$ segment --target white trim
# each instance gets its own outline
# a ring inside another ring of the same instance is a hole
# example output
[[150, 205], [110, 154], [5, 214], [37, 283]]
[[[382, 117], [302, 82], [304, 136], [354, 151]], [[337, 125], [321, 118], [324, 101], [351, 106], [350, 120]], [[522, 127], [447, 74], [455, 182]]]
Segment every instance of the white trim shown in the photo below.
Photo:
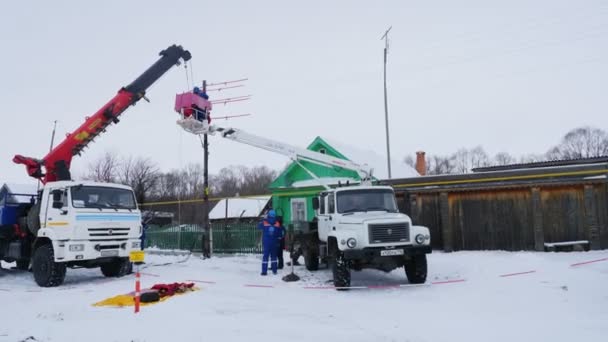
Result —
[[290, 201], [291, 221], [294, 221], [294, 216], [295, 218], [294, 212], [294, 208], [293, 204], [297, 203], [301, 203], [303, 204], [304, 216], [304, 221], [306, 221], [308, 216], [307, 215], [307, 203], [306, 198], [292, 198]]

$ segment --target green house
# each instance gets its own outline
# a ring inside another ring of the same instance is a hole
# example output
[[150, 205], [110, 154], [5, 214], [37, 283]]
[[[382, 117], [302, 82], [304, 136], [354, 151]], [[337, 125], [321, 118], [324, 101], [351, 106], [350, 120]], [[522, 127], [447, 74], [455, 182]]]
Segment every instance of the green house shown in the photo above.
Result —
[[[283, 217], [285, 224], [303, 221], [311, 221], [315, 215], [312, 206], [312, 198], [324, 189], [323, 183], [330, 186], [348, 182], [355, 183], [360, 181], [359, 175], [354, 171], [336, 167], [324, 166], [305, 161], [300, 161], [307, 170], [295, 162], [289, 164], [269, 186], [272, 196], [272, 207]], [[384, 179], [388, 178], [386, 159], [372, 151], [364, 151], [318, 136], [306, 149], [343, 159], [352, 160], [359, 163], [364, 163], [374, 168], [374, 179]], [[398, 163], [392, 160], [391, 167], [393, 178], [400, 178], [413, 177], [418, 175], [416, 171], [404, 163]], [[314, 178], [307, 172], [310, 171], [320, 179]]]

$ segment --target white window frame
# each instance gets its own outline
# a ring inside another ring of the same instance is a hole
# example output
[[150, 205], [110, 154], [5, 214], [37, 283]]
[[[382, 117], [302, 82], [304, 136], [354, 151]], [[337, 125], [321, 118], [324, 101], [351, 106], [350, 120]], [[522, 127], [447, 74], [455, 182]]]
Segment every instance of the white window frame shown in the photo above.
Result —
[[291, 221], [295, 223], [295, 218], [296, 218], [294, 210], [294, 204], [299, 203], [303, 204], [302, 205], [303, 211], [303, 216], [304, 216], [302, 221], [306, 221], [307, 219], [307, 203], [306, 198], [292, 198], [290, 203], [291, 217]]

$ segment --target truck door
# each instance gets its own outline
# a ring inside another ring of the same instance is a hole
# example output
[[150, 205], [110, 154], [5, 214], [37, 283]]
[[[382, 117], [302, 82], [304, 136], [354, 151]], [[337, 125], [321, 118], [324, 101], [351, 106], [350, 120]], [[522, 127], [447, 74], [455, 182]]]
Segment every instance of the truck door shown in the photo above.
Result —
[[66, 188], [54, 188], [47, 192], [46, 207], [44, 218], [43, 226], [50, 228], [60, 226], [67, 226], [68, 224], [67, 220], [68, 206], [68, 193]]
[[319, 195], [319, 207], [317, 212], [318, 224], [319, 239], [322, 241], [326, 241], [329, 233], [332, 221], [331, 220], [331, 216], [328, 210], [328, 198], [334, 194], [332, 193], [328, 193], [324, 192]]

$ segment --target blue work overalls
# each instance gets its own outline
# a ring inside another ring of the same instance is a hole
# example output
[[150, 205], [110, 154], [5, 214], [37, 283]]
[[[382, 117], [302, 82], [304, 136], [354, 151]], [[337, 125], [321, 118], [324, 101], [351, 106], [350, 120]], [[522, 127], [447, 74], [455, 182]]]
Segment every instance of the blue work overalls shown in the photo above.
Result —
[[271, 268], [273, 273], [276, 274], [277, 272], [277, 247], [279, 240], [283, 234], [283, 229], [281, 225], [278, 221], [274, 220], [274, 223], [268, 220], [264, 220], [258, 224], [258, 229], [262, 229], [263, 233], [262, 240], [263, 247], [262, 270], [262, 275], [266, 275], [268, 267], [268, 259], [270, 255]]

